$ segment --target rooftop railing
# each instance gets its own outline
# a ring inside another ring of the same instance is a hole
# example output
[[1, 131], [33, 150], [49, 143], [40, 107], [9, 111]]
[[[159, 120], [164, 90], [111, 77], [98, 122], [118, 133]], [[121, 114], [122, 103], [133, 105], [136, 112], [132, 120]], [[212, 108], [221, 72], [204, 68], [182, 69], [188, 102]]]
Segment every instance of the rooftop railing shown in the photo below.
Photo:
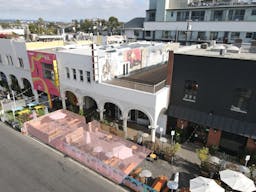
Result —
[[137, 90], [151, 93], [155, 93], [166, 86], [166, 80], [164, 80], [154, 85], [146, 84], [133, 81], [131, 81], [123, 79], [115, 79], [113, 80], [104, 82], [107, 83], [118, 86], [128, 88]]

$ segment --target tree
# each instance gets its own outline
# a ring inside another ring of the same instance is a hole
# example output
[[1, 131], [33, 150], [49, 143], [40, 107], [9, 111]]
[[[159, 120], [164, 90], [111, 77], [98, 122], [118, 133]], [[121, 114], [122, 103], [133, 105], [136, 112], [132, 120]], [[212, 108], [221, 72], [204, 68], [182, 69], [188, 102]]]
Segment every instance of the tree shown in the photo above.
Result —
[[108, 27], [111, 33], [112, 34], [120, 25], [120, 24], [117, 18], [112, 16], [110, 18], [109, 16], [108, 23]]

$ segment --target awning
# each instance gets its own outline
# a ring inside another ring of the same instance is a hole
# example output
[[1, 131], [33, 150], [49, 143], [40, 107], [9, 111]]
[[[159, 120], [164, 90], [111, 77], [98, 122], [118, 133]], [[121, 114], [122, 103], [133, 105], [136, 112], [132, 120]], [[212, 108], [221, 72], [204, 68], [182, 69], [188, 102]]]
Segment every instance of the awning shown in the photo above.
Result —
[[168, 108], [168, 115], [177, 118], [182, 119], [213, 128], [214, 128], [231, 133], [251, 138], [256, 139], [256, 123], [250, 123], [230, 118], [212, 114], [211, 115], [204, 112], [202, 112], [195, 110], [183, 107], [172, 105]]

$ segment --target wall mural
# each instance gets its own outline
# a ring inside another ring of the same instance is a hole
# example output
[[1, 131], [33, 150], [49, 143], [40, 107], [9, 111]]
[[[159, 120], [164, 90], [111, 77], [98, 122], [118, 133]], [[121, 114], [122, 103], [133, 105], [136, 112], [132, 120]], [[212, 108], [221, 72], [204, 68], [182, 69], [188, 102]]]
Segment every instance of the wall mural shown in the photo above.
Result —
[[141, 66], [142, 62], [142, 53], [140, 48], [134, 48], [136, 49], [132, 49], [125, 52], [124, 57], [124, 61], [130, 62], [130, 68], [133, 69], [135, 67]]
[[[34, 87], [37, 90], [45, 92], [48, 96], [48, 98], [50, 106], [52, 105], [51, 100], [51, 95], [58, 96], [60, 96], [59, 87], [59, 81], [57, 68], [56, 55], [54, 54], [45, 53], [33, 51], [28, 51], [28, 54], [31, 72], [32, 79]], [[44, 74], [43, 64], [44, 64], [50, 68], [52, 68], [52, 73], [54, 81], [44, 77], [46, 76]]]

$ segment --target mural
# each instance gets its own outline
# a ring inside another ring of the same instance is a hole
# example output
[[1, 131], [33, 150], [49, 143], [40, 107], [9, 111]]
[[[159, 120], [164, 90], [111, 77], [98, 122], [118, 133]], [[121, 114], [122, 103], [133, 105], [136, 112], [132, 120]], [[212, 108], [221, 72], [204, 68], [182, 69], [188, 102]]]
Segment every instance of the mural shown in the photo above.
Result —
[[142, 54], [141, 49], [137, 48], [133, 49], [132, 49], [125, 52], [124, 57], [124, 61], [130, 62], [130, 67], [131, 69], [138, 66], [141, 66], [142, 62]]
[[34, 89], [44, 92], [48, 95], [48, 100], [51, 107], [51, 95], [58, 96], [60, 96], [59, 87], [59, 80], [57, 64], [56, 59], [56, 55], [54, 54], [40, 52], [34, 51], [28, 51], [28, 55], [30, 66], [32, 79], [34, 87]]

